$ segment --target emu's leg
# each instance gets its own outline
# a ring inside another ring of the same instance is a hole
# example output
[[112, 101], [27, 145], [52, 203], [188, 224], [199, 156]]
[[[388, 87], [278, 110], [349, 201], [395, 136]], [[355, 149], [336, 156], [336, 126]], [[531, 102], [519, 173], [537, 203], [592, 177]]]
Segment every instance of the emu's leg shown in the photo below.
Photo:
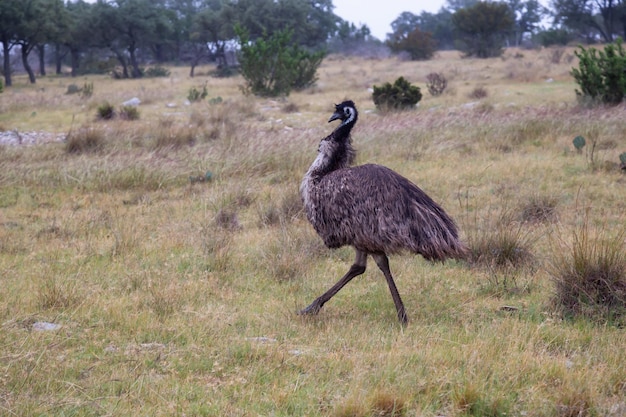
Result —
[[332, 287], [326, 292], [316, 299], [307, 307], [300, 311], [299, 314], [317, 314], [324, 304], [329, 300], [349, 282], [355, 277], [364, 273], [366, 269], [367, 254], [356, 249], [356, 257], [354, 262], [347, 273]]
[[389, 266], [388, 257], [383, 253], [372, 255], [376, 263], [379, 268], [383, 273], [387, 281], [397, 312], [398, 318], [402, 325], [406, 325], [408, 323], [408, 319], [405, 310], [405, 308], [398, 291], [390, 271]]

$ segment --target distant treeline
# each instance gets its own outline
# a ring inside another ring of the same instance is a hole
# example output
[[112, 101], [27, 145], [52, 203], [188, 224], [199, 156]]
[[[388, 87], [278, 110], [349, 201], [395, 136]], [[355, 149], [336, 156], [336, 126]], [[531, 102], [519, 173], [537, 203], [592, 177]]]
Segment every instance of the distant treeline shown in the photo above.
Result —
[[53, 62], [57, 73], [61, 73], [63, 67], [69, 67], [73, 76], [86, 73], [115, 71], [118, 77], [143, 77], [146, 64], [177, 63], [191, 65], [191, 76], [195, 67], [204, 62], [216, 62], [219, 69], [227, 69], [236, 62], [232, 57], [236, 27], [244, 28], [251, 42], [288, 28], [293, 31], [292, 43], [308, 49], [345, 53], [369, 53], [373, 50], [388, 49], [394, 52], [405, 53], [411, 59], [428, 59], [436, 49], [459, 49], [469, 56], [485, 57], [498, 55], [504, 46], [530, 43], [546, 45], [582, 41], [608, 41], [626, 31], [626, 0], [552, 0], [550, 10], [535, 0], [509, 0], [501, 2], [480, 2], [476, 0], [450, 0], [436, 13], [423, 12], [418, 15], [403, 11], [393, 23], [385, 40], [375, 39], [366, 25], [356, 26], [335, 15], [332, 0], [101, 0], [95, 2], [52, 0], [2, 0], [0, 11], [0, 39], [2, 43], [3, 64], [2, 69], [6, 86], [11, 86], [12, 57], [18, 57], [31, 82], [36, 83], [36, 76], [29, 59], [34, 50], [39, 66], [38, 75], [46, 75], [46, 62]]

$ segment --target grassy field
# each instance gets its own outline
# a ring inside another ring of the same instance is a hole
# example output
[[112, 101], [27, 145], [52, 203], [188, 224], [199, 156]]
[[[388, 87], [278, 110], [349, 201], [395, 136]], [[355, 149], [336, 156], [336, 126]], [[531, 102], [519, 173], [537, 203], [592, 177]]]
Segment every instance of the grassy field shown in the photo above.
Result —
[[[485, 60], [461, 59], [457, 52], [446, 52], [427, 62], [328, 57], [322, 65], [317, 86], [279, 101], [241, 95], [242, 78], [217, 79], [207, 75], [213, 68], [204, 68], [191, 80], [187, 68], [171, 68], [171, 77], [116, 82], [105, 76], [40, 78], [34, 87], [18, 76], [13, 87], [0, 94], [0, 130], [70, 132], [69, 140], [92, 137], [93, 147], [70, 152], [67, 143], [0, 147], [0, 416], [114, 416], [625, 416], [626, 408], [626, 334], [621, 323], [589, 317], [565, 318], [558, 303], [554, 276], [582, 236], [623, 240], [626, 221], [626, 176], [620, 171], [618, 155], [626, 150], [626, 106], [595, 110], [578, 106], [569, 70], [576, 64], [572, 50], [507, 51], [504, 58]], [[362, 115], [352, 135], [360, 163], [373, 162], [389, 166], [422, 187], [458, 221], [464, 238], [475, 248], [487, 237], [512, 237], [524, 259], [518, 263], [463, 263], [431, 264], [416, 256], [394, 256], [390, 263], [411, 322], [401, 329], [383, 276], [371, 261], [369, 271], [348, 285], [313, 318], [295, 314], [339, 279], [352, 263], [352, 249], [327, 250], [303, 216], [297, 189], [316, 153], [318, 142], [336, 126], [326, 123], [337, 101], [354, 99]], [[424, 96], [416, 111], [393, 114], [377, 113], [369, 89], [402, 76], [421, 87]], [[106, 101], [116, 106], [133, 97], [141, 98], [139, 121], [95, 121], [96, 109]], [[427, 73], [442, 72], [450, 82], [445, 94], [432, 98], [424, 87]], [[188, 90], [207, 83], [209, 96], [202, 102], [185, 105]], [[66, 95], [68, 84], [94, 83], [94, 96]], [[580, 154], [571, 143], [580, 134], [588, 140]], [[41, 322], [61, 325], [54, 331], [36, 331]], [[472, 98], [481, 87], [487, 97]]]

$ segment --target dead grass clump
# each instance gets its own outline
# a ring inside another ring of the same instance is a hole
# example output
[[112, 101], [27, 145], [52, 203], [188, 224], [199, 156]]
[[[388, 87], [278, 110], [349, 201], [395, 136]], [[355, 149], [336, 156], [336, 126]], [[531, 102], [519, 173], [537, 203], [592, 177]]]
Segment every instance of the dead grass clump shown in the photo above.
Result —
[[556, 220], [557, 214], [556, 208], [558, 203], [558, 198], [548, 195], [532, 195], [521, 203], [518, 209], [519, 215], [519, 221], [523, 222], [538, 223], [550, 222]]
[[106, 142], [105, 137], [105, 133], [102, 129], [91, 126], [87, 126], [75, 131], [70, 131], [67, 136], [65, 144], [65, 149], [67, 153], [74, 154], [78, 154], [90, 152], [92, 153], [101, 151], [104, 147]]
[[591, 230], [587, 213], [581, 224], [573, 233], [573, 240], [569, 245], [561, 240], [554, 245], [549, 272], [556, 289], [554, 299], [555, 306], [566, 315], [580, 316], [607, 321], [621, 321], [626, 315], [626, 229], [610, 235], [606, 229]]
[[66, 282], [62, 282], [52, 276], [51, 278], [46, 278], [43, 283], [38, 289], [36, 295], [36, 301], [38, 306], [43, 309], [66, 309], [76, 305], [80, 299], [77, 294], [76, 287]]
[[159, 129], [154, 135], [153, 145], [154, 149], [161, 149], [170, 148], [177, 149], [186, 146], [193, 145], [196, 141], [197, 131], [193, 127], [183, 126], [173, 126], [168, 129]]
[[441, 73], [433, 73], [428, 74], [426, 78], [427, 80], [427, 88], [429, 92], [432, 96], [439, 96], [444, 92], [447, 87], [447, 80], [445, 76]]
[[292, 102], [289, 102], [284, 105], [283, 105], [281, 110], [282, 110], [283, 113], [295, 113], [299, 112], [299, 108], [298, 105]]
[[300, 195], [296, 193], [292, 193], [287, 196], [283, 197], [277, 204], [272, 201], [269, 202], [269, 204], [260, 206], [258, 210], [259, 220], [261, 226], [271, 226], [279, 224], [291, 222], [294, 219], [302, 215], [303, 211], [303, 207]]
[[285, 227], [281, 227], [278, 238], [270, 241], [263, 247], [259, 260], [260, 264], [259, 267], [267, 272], [267, 275], [275, 279], [280, 282], [290, 281], [305, 275], [309, 269], [311, 261], [317, 257], [321, 256], [326, 250], [321, 240], [307, 229], [296, 233], [291, 232]]
[[98, 191], [107, 192], [114, 190], [126, 191], [133, 190], [155, 191], [162, 188], [166, 181], [164, 172], [155, 168], [151, 169], [141, 166], [131, 166], [116, 171], [108, 172], [101, 172], [101, 175], [94, 179], [94, 186]]
[[487, 97], [488, 96], [488, 92], [486, 88], [482, 86], [477, 86], [468, 94], [469, 98], [479, 100]]
[[368, 412], [367, 407], [363, 404], [356, 400], [351, 400], [347, 402], [336, 407], [332, 414], [333, 417], [364, 417], [368, 416]]
[[481, 218], [476, 217], [464, 228], [467, 232], [467, 241], [469, 248], [469, 255], [468, 260], [470, 265], [488, 271], [490, 283], [497, 287], [505, 289], [518, 287], [517, 277], [521, 274], [534, 272], [536, 265], [536, 259], [532, 252], [533, 238], [531, 232], [525, 229], [522, 223], [515, 220], [516, 217], [511, 210], [503, 209], [498, 213], [488, 213]]
[[547, 119], [542, 119], [537, 118], [533, 119], [529, 119], [516, 123], [507, 126], [502, 134], [503, 139], [514, 145], [518, 145], [527, 142], [537, 143], [554, 131], [553, 122]]
[[551, 64], [560, 64], [562, 58], [565, 53], [565, 49], [563, 48], [557, 48], [551, 50], [549, 55], [549, 59]]
[[371, 404], [371, 415], [378, 417], [401, 417], [406, 415], [406, 408], [404, 400], [391, 393], [383, 391], [377, 391], [370, 400]]
[[202, 231], [202, 248], [205, 256], [206, 266], [209, 271], [219, 272], [223, 272], [229, 269], [232, 253], [233, 235], [231, 232], [218, 228], [208, 228], [204, 227]]
[[223, 229], [231, 231], [241, 229], [241, 225], [238, 218], [237, 212], [234, 208], [230, 207], [224, 207], [218, 211], [215, 217], [214, 221], [215, 225]]
[[119, 111], [119, 117], [123, 120], [132, 121], [137, 120], [140, 118], [140, 114], [138, 108], [135, 106], [122, 106]]
[[479, 387], [472, 383], [466, 383], [461, 386], [457, 387], [452, 394], [452, 400], [455, 407], [460, 411], [462, 416], [471, 417], [469, 416], [482, 417], [497, 417], [509, 415], [511, 411], [509, 401], [500, 396], [496, 396], [496, 398], [491, 398], [481, 391]]
[[597, 411], [594, 405], [594, 401], [593, 396], [588, 389], [576, 389], [572, 387], [564, 387], [563, 389], [559, 390], [555, 402], [556, 411], [555, 416], [560, 417], [589, 417], [597, 415]]

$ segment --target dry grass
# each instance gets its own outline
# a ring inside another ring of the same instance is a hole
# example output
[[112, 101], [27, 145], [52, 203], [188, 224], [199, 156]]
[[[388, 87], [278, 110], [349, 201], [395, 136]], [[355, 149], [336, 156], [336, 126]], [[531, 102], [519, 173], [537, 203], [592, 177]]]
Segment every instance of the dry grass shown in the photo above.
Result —
[[[626, 414], [626, 379], [625, 334], [618, 321], [583, 314], [569, 317], [553, 304], [557, 288], [550, 269], [580, 235], [580, 200], [591, 207], [588, 224], [619, 235], [625, 224], [625, 174], [611, 165], [626, 148], [626, 108], [586, 109], [576, 105], [568, 50], [555, 51], [507, 51], [503, 60], [461, 60], [457, 52], [443, 52], [427, 63], [330, 56], [321, 67], [318, 86], [290, 96], [288, 102], [240, 96], [240, 78], [187, 78], [187, 68], [172, 68], [169, 78], [119, 81], [93, 76], [79, 82], [63, 77], [44, 77], [32, 88], [20, 75], [0, 99], [0, 127], [22, 131], [72, 132], [67, 143], [0, 147], [0, 415], [89, 415], [462, 416], [620, 416]], [[479, 253], [504, 255], [503, 248], [525, 247], [532, 258], [487, 260], [486, 267], [462, 263], [430, 264], [414, 256], [395, 256], [390, 263], [412, 322], [401, 330], [383, 277], [372, 262], [367, 272], [343, 289], [318, 316], [303, 318], [294, 313], [336, 282], [353, 261], [351, 249], [326, 250], [302, 214], [297, 196], [300, 180], [314, 157], [320, 139], [334, 127], [326, 123], [334, 103], [353, 98], [362, 114], [353, 135], [359, 161], [386, 164], [417, 183], [458, 220], [464, 240], [477, 242], [492, 235], [498, 244]], [[417, 111], [383, 115], [377, 113], [368, 88], [403, 76], [422, 87], [431, 72], [443, 73], [449, 85], [441, 96], [424, 95]], [[105, 100], [117, 107], [134, 95], [141, 100], [139, 120], [94, 121], [97, 106]], [[223, 97], [223, 102], [184, 104], [189, 87], [206, 81], [209, 97]], [[577, 134], [598, 141], [594, 154], [576, 152], [571, 141]], [[65, 94], [69, 84], [94, 83], [92, 98]], [[467, 95], [479, 84], [490, 92], [477, 106]], [[62, 325], [55, 331], [34, 331], [36, 321]], [[96, 131], [98, 147], [90, 148], [88, 135]], [[68, 152], [69, 140], [78, 142], [80, 151]], [[210, 171], [210, 181], [190, 181]]]

